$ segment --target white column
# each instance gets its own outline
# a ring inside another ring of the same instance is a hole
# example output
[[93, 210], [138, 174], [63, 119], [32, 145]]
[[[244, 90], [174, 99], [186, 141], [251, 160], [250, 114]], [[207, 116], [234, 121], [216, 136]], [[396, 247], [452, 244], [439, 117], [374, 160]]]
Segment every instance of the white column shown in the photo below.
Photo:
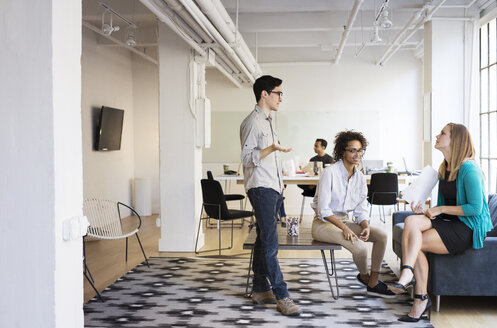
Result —
[[[193, 251], [195, 242], [196, 232], [201, 204], [201, 190], [200, 186], [202, 149], [195, 146], [195, 118], [189, 103], [190, 91], [190, 64], [191, 52], [187, 44], [166, 26], [159, 22], [159, 91], [160, 169], [161, 235], [159, 242], [159, 251]], [[202, 237], [199, 242], [204, 242]]]
[[425, 142], [425, 164], [432, 165], [436, 170], [443, 159], [442, 153], [433, 148], [435, 137], [448, 122], [464, 123], [465, 85], [465, 40], [464, 21], [451, 21], [432, 21], [425, 24], [424, 35], [425, 42], [424, 75], [424, 93], [431, 93], [431, 117], [423, 119], [425, 124], [431, 124], [431, 142]]
[[49, 0], [32, 1], [20, 0], [16, 1], [1, 1], [2, 25], [6, 27], [0, 34], [0, 60], [2, 67], [0, 77], [0, 96], [2, 100], [0, 126], [1, 171], [0, 196], [0, 219], [3, 226], [0, 233], [0, 280], [4, 282], [3, 293], [9, 297], [0, 298], [0, 327], [83, 327], [82, 237], [67, 241], [62, 241], [62, 221], [82, 214], [81, 84], [81, 1]]
[[55, 305], [56, 323], [55, 328], [84, 327], [84, 316], [82, 307], [84, 296], [82, 270], [82, 236], [69, 241], [64, 241], [62, 237], [62, 229], [63, 221], [73, 217], [82, 215], [83, 185], [82, 154], [81, 95], [81, 56], [82, 28], [81, 24], [82, 14], [81, 2], [61, 0], [52, 0], [52, 52], [53, 124], [54, 164], [55, 240]]

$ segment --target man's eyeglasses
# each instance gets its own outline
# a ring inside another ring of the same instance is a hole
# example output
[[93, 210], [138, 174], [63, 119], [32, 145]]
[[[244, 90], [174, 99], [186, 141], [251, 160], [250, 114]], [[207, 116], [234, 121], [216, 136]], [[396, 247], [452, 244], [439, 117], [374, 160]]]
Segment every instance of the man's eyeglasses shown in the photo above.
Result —
[[283, 92], [281, 91], [270, 91], [268, 92], [269, 94], [272, 93], [278, 94], [279, 98], [282, 98], [283, 96]]
[[360, 155], [364, 155], [365, 151], [365, 149], [358, 149], [360, 150], [353, 148], [349, 149], [344, 149], [347, 151], [355, 155], [357, 153], [362, 154]]

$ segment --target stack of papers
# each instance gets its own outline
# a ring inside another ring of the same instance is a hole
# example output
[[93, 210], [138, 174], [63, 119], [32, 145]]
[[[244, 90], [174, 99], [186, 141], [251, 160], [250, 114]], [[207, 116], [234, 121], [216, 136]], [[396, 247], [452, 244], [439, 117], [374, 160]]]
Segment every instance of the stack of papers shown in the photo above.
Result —
[[419, 202], [424, 203], [431, 193], [433, 189], [438, 181], [438, 172], [430, 166], [426, 166], [421, 173], [412, 184], [402, 191], [402, 199], [406, 200], [409, 203], [413, 203], [415, 204]]

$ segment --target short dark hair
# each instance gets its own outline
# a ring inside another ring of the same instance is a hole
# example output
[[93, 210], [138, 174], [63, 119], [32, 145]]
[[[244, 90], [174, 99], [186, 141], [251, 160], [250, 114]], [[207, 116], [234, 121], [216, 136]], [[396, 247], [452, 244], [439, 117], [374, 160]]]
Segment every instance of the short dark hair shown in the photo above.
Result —
[[349, 142], [356, 140], [360, 142], [363, 150], [365, 150], [368, 144], [367, 140], [362, 133], [352, 130], [348, 130], [337, 133], [335, 137], [334, 143], [335, 143], [333, 155], [334, 155], [334, 161], [338, 161], [342, 159]]
[[254, 94], [256, 98], [256, 102], [260, 102], [259, 101], [261, 97], [261, 94], [264, 90], [268, 92], [272, 91], [275, 87], [279, 86], [282, 84], [282, 80], [278, 78], [273, 77], [269, 75], [263, 75], [256, 80], [253, 86], [253, 88]]
[[326, 150], [326, 148], [328, 144], [326, 140], [324, 139], [317, 138], [315, 142], [320, 142], [321, 146], [323, 146]]

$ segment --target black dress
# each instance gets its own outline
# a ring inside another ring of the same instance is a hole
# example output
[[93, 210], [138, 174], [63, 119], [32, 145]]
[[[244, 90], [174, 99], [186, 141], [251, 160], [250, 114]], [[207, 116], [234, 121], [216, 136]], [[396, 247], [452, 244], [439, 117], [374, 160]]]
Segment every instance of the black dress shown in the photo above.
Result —
[[[466, 224], [459, 220], [458, 216], [446, 214], [441, 214], [432, 220], [432, 226], [437, 231], [450, 254], [458, 254], [462, 253], [467, 249], [472, 247], [473, 241], [473, 232]], [[440, 186], [439, 190], [445, 198], [445, 205], [450, 206], [457, 206], [456, 199], [457, 193], [456, 180], [449, 182], [448, 179], [450, 172], [446, 171], [445, 179], [440, 180]]]

